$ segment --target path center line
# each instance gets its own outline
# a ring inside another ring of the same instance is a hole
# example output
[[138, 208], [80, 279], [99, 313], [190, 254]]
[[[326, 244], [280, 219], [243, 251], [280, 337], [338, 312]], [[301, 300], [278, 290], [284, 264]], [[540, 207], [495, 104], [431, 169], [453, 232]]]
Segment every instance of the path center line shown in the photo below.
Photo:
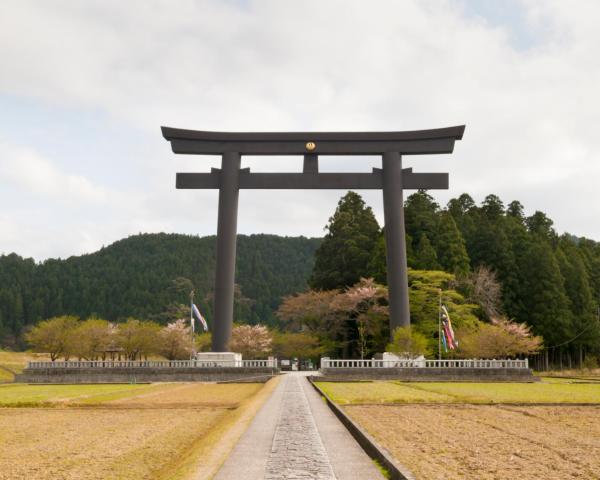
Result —
[[286, 479], [312, 479], [335, 480], [335, 476], [326, 450], [324, 446], [315, 422], [305, 392], [299, 382], [305, 378], [290, 374], [286, 379], [283, 397], [282, 407], [273, 439], [271, 450], [266, 467], [265, 480]]

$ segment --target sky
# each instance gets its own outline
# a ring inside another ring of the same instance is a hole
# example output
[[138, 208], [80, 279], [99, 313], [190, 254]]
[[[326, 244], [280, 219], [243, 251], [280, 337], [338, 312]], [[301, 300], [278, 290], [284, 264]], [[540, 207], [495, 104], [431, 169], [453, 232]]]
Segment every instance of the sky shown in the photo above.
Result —
[[[431, 192], [440, 205], [466, 191], [479, 203], [491, 192], [506, 202], [521, 200], [528, 215], [539, 209], [554, 220], [556, 230], [600, 240], [600, 53], [600, 2], [552, 0], [375, 0], [371, 2], [346, 0], [129, 0], [47, 1], [3, 0], [0, 21], [0, 254], [13, 252], [38, 260], [90, 253], [124, 237], [143, 232], [175, 232], [202, 236], [216, 234], [218, 191], [175, 189], [175, 172], [207, 172], [221, 163], [219, 157], [174, 155], [161, 135], [159, 126], [222, 131], [390, 131], [435, 128], [466, 124], [465, 134], [451, 155], [406, 157], [405, 166], [424, 172], [450, 172], [450, 190]], [[343, 191], [241, 191], [238, 233], [320, 236]], [[244, 157], [242, 165], [256, 171], [301, 172], [301, 157]], [[322, 157], [321, 171], [368, 171], [382, 164], [378, 157]], [[363, 191], [363, 196], [383, 224], [382, 197], [380, 191]]]

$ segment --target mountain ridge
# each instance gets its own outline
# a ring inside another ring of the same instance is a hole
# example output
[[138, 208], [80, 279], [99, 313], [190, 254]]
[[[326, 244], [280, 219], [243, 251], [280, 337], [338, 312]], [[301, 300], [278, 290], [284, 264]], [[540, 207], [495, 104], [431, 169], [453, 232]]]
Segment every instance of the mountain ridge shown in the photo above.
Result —
[[[30, 258], [23, 258], [14, 253], [0, 256], [0, 333], [17, 336], [23, 328], [45, 318], [65, 314], [72, 314], [85, 318], [94, 314], [115, 322], [131, 316], [164, 320], [167, 308], [190, 302], [188, 285], [196, 291], [196, 302], [210, 321], [212, 317], [212, 303], [210, 297], [213, 288], [216, 250], [216, 236], [202, 237], [182, 234], [152, 233], [133, 235], [117, 241], [95, 252], [61, 259], [48, 259], [38, 263]], [[315, 250], [321, 242], [320, 238], [287, 237], [265, 234], [238, 235], [237, 249], [236, 282], [239, 286], [236, 305], [236, 322], [275, 324], [274, 312], [283, 296], [305, 289], [313, 266]]]

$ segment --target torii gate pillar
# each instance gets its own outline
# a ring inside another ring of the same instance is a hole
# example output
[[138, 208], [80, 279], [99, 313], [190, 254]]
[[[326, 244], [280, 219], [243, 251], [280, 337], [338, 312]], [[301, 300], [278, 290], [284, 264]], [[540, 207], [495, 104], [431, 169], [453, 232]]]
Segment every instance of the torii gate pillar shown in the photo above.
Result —
[[239, 188], [239, 176], [241, 161], [241, 155], [236, 152], [227, 152], [222, 155], [221, 182], [219, 193], [216, 259], [215, 289], [214, 296], [214, 317], [212, 337], [212, 352], [224, 352], [229, 350], [228, 345], [232, 330], [234, 299], [236, 247]]
[[396, 152], [387, 152], [383, 154], [382, 161], [384, 211], [387, 275], [390, 316], [390, 336], [396, 328], [410, 325], [410, 318], [408, 288], [408, 279], [403, 198], [402, 159], [400, 154]]

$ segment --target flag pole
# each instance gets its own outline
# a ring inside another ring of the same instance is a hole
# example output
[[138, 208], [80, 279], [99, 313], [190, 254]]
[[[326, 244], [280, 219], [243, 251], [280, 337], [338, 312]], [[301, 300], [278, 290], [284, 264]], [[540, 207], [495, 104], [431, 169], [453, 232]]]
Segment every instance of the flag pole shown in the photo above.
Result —
[[441, 333], [442, 335], [441, 328], [441, 316], [442, 296], [442, 292], [441, 288], [437, 290], [439, 294], [438, 311], [438, 360], [441, 360]]
[[192, 346], [190, 356], [190, 360], [194, 359], [195, 354], [194, 329], [193, 308], [194, 290], [192, 289], [190, 293], [190, 315], [191, 337], [191, 344]]

